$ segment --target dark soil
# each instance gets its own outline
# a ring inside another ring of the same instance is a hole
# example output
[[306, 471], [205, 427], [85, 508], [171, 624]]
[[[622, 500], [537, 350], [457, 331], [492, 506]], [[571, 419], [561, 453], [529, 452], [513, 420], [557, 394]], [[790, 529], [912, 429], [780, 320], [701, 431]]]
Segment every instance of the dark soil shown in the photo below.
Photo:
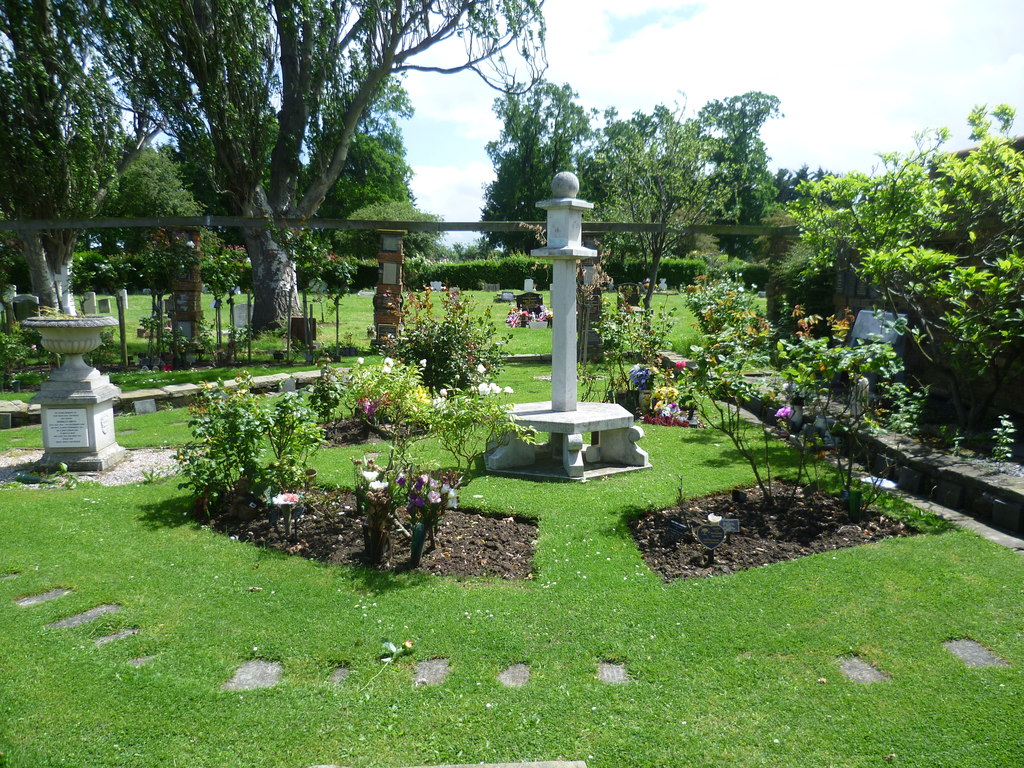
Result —
[[[860, 522], [851, 521], [846, 501], [819, 493], [805, 495], [802, 489], [785, 486], [776, 486], [776, 506], [766, 505], [759, 488], [745, 490], [746, 501], [735, 500], [733, 493], [686, 500], [684, 505], [646, 514], [631, 523], [632, 533], [646, 563], [666, 581], [728, 573], [897, 536], [912, 535], [913, 531], [903, 524], [869, 511], [863, 513]], [[740, 533], [730, 533], [709, 558], [709, 550], [696, 538], [695, 529], [706, 523], [709, 514], [739, 519]], [[670, 521], [684, 524], [684, 531]]]
[[[313, 490], [303, 495], [306, 511], [293, 525], [293, 530], [287, 534], [285, 521], [272, 519], [261, 503], [253, 499], [254, 508], [240, 501], [210, 521], [211, 526], [242, 541], [329, 563], [348, 565], [369, 565], [363, 538], [363, 517], [356, 512], [354, 495], [346, 491]], [[449, 511], [442, 517], [433, 550], [428, 544], [417, 570], [441, 576], [460, 578], [488, 576], [512, 580], [532, 579], [532, 563], [537, 531], [535, 523], [520, 517], [493, 517], [467, 509]], [[392, 551], [383, 568], [397, 572], [411, 570], [411, 538], [398, 529], [392, 533]]]
[[329, 446], [342, 446], [381, 442], [385, 438], [364, 419], [354, 418], [340, 419], [324, 426], [325, 437]]

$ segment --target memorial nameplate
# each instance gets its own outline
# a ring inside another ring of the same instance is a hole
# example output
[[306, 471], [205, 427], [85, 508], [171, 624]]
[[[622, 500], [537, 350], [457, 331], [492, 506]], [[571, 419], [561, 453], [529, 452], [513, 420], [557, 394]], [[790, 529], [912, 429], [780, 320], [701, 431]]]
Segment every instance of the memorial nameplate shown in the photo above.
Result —
[[699, 541], [707, 548], [712, 550], [717, 547], [724, 541], [725, 535], [724, 529], [718, 524], [713, 525], [708, 524], [699, 526], [696, 530], [696, 534]]
[[740, 529], [740, 520], [737, 518], [723, 518], [718, 525], [727, 533], [738, 533]]
[[61, 448], [89, 448], [89, 438], [86, 408], [51, 408], [46, 411], [47, 446]]
[[686, 524], [680, 521], [674, 520], [669, 520], [667, 523], [667, 531], [673, 538], [680, 539], [688, 532], [688, 528]]

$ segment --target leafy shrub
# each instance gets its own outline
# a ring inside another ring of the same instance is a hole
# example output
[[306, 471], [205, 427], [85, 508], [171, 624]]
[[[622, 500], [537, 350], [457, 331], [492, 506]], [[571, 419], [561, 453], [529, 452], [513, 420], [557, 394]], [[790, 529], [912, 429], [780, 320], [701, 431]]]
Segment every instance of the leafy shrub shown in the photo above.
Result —
[[[473, 317], [468, 299], [451, 290], [438, 294], [428, 290], [422, 294], [410, 293], [406, 299], [404, 324], [397, 337], [390, 337], [384, 342], [388, 353], [407, 364], [421, 368], [422, 383], [434, 393], [442, 389], [461, 389], [476, 385], [500, 371], [504, 358], [504, 348], [510, 340], [510, 336], [495, 336], [488, 308], [483, 317]], [[434, 296], [440, 296], [440, 306], [434, 304]]]

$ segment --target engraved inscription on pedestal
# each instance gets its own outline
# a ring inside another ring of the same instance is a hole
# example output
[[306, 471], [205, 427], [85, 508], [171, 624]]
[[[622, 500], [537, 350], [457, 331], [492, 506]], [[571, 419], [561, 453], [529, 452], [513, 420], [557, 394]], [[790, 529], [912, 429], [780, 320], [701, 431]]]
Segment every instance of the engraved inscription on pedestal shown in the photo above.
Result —
[[87, 413], [85, 408], [51, 408], [46, 411], [46, 442], [48, 447], [55, 448], [89, 448], [89, 439], [87, 421]]

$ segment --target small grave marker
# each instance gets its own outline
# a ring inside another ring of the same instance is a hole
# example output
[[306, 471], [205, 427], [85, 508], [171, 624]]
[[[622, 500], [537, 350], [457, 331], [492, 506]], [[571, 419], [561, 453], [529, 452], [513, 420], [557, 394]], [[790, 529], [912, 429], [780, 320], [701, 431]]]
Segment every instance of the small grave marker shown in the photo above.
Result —
[[689, 530], [686, 524], [677, 520], [668, 520], [666, 529], [670, 536], [677, 539], [683, 538]]
[[705, 524], [698, 527], [695, 532], [698, 539], [707, 549], [712, 551], [716, 548], [724, 541], [725, 535], [725, 530], [721, 525], [715, 524]]
[[723, 518], [719, 523], [720, 527], [727, 533], [738, 533], [740, 530], [740, 520], [737, 518]]
[[129, 629], [117, 632], [98, 638], [94, 642], [96, 647], [100, 647], [109, 643], [117, 641], [134, 635], [140, 632], [140, 628], [131, 628]]
[[156, 399], [151, 398], [139, 400], [134, 403], [134, 411], [136, 415], [156, 413], [157, 409]]

